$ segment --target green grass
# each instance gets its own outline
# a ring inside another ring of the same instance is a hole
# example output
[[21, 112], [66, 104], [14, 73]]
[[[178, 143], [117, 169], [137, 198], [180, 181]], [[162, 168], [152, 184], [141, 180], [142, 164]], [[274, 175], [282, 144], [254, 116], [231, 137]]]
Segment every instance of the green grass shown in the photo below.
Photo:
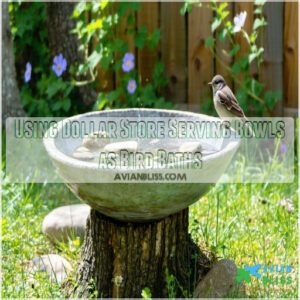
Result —
[[[273, 297], [277, 298], [290, 297], [297, 298], [298, 284], [298, 254], [297, 250], [298, 240], [297, 217], [298, 213], [297, 180], [293, 183], [287, 184], [219, 184], [204, 197], [190, 208], [190, 230], [194, 239], [215, 256], [219, 258], [225, 258], [234, 260], [238, 267], [242, 267], [246, 264], [252, 266], [256, 264], [269, 265], [291, 265], [294, 270], [292, 274], [293, 280], [292, 285], [274, 285], [264, 286], [261, 281], [252, 276], [251, 283], [245, 285], [247, 294], [252, 297]], [[284, 208], [279, 205], [279, 201], [286, 198], [292, 199], [295, 210], [290, 213]], [[282, 276], [278, 273], [273, 275]]]
[[79, 256], [80, 248], [71, 242], [68, 244], [61, 244], [55, 247], [42, 233], [42, 222], [44, 217], [49, 211], [58, 206], [78, 202], [70, 192], [61, 184], [9, 184], [6, 178], [3, 183], [2, 202], [2, 298], [27, 298], [31, 297], [44, 298], [52, 298], [63, 297], [59, 285], [55, 282], [51, 282], [45, 274], [41, 273], [34, 275], [28, 264], [31, 259], [38, 255], [53, 253], [59, 254], [63, 256], [75, 266]]
[[[246, 285], [246, 292], [251, 297], [272, 297], [276, 298], [287, 297], [297, 298], [297, 280], [295, 276], [298, 272], [297, 251], [298, 240], [297, 223], [298, 202], [297, 195], [297, 178], [293, 184], [237, 184], [217, 185], [209, 193], [190, 208], [190, 230], [193, 238], [203, 247], [215, 257], [233, 259], [240, 268], [245, 264], [252, 265], [257, 263], [266, 264], [289, 264], [294, 267], [293, 282], [290, 286], [275, 285], [266, 287], [256, 279], [252, 279], [251, 283]], [[21, 184], [9, 184], [6, 178], [3, 183], [2, 208], [3, 213], [2, 224], [2, 269], [3, 273], [2, 292], [2, 298], [26, 298], [30, 297], [47, 298], [63, 297], [58, 284], [39, 274], [35, 276], [33, 286], [32, 273], [27, 266], [30, 259], [39, 254], [56, 253], [66, 257], [76, 269], [80, 250], [76, 243], [71, 242], [54, 247], [41, 232], [41, 226], [44, 216], [54, 208], [63, 205], [78, 202], [70, 192], [61, 184], [33, 184], [29, 185]], [[291, 198], [295, 208], [295, 212], [289, 213], [279, 205], [279, 201], [285, 198]]]

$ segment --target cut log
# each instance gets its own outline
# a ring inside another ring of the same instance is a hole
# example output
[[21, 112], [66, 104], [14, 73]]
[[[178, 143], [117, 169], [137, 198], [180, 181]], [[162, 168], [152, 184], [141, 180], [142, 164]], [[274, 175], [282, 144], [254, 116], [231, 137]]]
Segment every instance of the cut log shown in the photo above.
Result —
[[14, 56], [12, 35], [10, 26], [8, 2], [3, 2], [2, 5], [2, 126], [6, 127], [5, 126], [6, 118], [11, 117], [24, 117], [26, 114], [21, 103], [20, 98], [18, 86], [16, 78], [16, 73]]
[[196, 283], [209, 271], [209, 260], [191, 240], [188, 230], [188, 208], [162, 220], [149, 223], [129, 223], [117, 221], [103, 215], [95, 210], [91, 210], [90, 216], [87, 222], [87, 229], [82, 254], [82, 259], [77, 272], [76, 285], [68, 294], [72, 297], [123, 298], [141, 298], [141, 293], [144, 288], [149, 288], [153, 297], [168, 297], [167, 274], [175, 276], [175, 289], [171, 291], [178, 297], [192, 295]]

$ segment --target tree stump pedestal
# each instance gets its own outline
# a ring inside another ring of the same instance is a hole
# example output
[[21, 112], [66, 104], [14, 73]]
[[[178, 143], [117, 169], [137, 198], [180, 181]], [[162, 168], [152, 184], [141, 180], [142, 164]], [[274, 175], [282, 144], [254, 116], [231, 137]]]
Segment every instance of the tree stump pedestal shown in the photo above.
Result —
[[82, 255], [76, 278], [76, 284], [71, 293], [71, 297], [120, 298], [141, 298], [141, 293], [144, 288], [149, 288], [153, 297], [168, 297], [170, 292], [170, 285], [172, 285], [172, 295], [181, 296], [191, 296], [198, 281], [209, 269], [209, 260], [192, 241], [188, 232], [188, 208], [161, 220], [147, 223], [133, 223], [117, 221], [102, 214], [92, 209], [88, 219], [85, 240], [82, 251]]

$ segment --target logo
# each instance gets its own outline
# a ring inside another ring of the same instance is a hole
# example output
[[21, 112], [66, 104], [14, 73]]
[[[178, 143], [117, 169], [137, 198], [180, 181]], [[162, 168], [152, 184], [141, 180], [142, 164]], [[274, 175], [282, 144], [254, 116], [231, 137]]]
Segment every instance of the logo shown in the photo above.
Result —
[[264, 285], [287, 285], [292, 284], [293, 278], [291, 275], [292, 270], [292, 266], [288, 265], [270, 265], [256, 264], [252, 266], [245, 265], [244, 268], [237, 268], [237, 274], [235, 280], [239, 283], [245, 282], [246, 283], [250, 283], [252, 278], [259, 281]]

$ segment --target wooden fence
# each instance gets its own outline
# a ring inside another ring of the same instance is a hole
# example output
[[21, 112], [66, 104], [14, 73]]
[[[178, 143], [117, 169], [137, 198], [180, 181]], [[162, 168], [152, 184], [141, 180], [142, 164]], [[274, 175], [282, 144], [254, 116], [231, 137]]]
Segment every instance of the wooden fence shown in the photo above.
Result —
[[[140, 9], [136, 15], [136, 28], [144, 24], [151, 33], [156, 28], [161, 28], [161, 41], [156, 51], [150, 51], [146, 49], [139, 50], [135, 49], [133, 41], [126, 33], [125, 22], [118, 27], [118, 35], [129, 43], [129, 49], [137, 55], [137, 65], [143, 84], [149, 80], [155, 62], [159, 56], [164, 63], [166, 73], [169, 79], [169, 85], [165, 94], [166, 98], [172, 101], [180, 108], [200, 112], [203, 104], [209, 97], [210, 91], [207, 84], [216, 73], [223, 74], [231, 86], [231, 81], [225, 66], [230, 66], [233, 62], [223, 54], [222, 50], [230, 46], [217, 41], [216, 50], [225, 64], [217, 62], [211, 52], [204, 45], [205, 40], [211, 33], [212, 11], [207, 7], [207, 3], [200, 7], [194, 7], [192, 11], [184, 17], [179, 14], [182, 3], [176, 2], [143, 2]], [[268, 89], [283, 91], [283, 98], [276, 108], [276, 115], [289, 115], [297, 113], [298, 101], [298, 2], [269, 2], [264, 5], [264, 14], [268, 24], [265, 28], [263, 36], [264, 62], [260, 78]], [[230, 2], [229, 6], [231, 19], [238, 13], [245, 10], [248, 14], [244, 28], [247, 32], [251, 32], [254, 16], [254, 2]], [[99, 85], [101, 89], [110, 90], [118, 84], [118, 75], [108, 74], [100, 74]], [[241, 49], [241, 56], [248, 46], [239, 33], [235, 37], [240, 41]], [[256, 68], [250, 68], [253, 76], [258, 76]]]

